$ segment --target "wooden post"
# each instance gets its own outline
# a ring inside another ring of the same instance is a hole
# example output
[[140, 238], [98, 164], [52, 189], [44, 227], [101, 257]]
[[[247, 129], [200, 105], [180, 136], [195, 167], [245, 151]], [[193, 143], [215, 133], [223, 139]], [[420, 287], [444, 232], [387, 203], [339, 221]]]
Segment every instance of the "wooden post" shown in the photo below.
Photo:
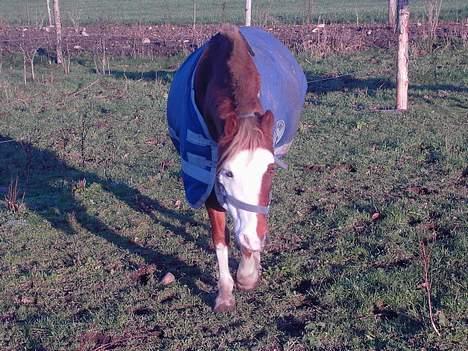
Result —
[[53, 5], [54, 3], [54, 14], [56, 33], [56, 48], [57, 64], [61, 64], [63, 63], [62, 42], [62, 31], [61, 18], [60, 13], [59, 0], [54, 0]]
[[397, 110], [405, 111], [408, 107], [408, 65], [409, 61], [408, 50], [408, 33], [409, 17], [410, 13], [408, 7], [408, 0], [399, 0], [399, 27], [398, 54], [397, 65], [398, 69], [397, 76], [397, 89], [396, 106]]
[[388, 25], [395, 30], [397, 26], [397, 0], [387, 0], [388, 6]]
[[48, 15], [49, 27], [53, 26], [52, 25], [52, 18], [50, 4], [50, 0], [47, 0], [47, 7]]
[[245, 26], [250, 26], [251, 24], [251, 0], [246, 0], [245, 11]]

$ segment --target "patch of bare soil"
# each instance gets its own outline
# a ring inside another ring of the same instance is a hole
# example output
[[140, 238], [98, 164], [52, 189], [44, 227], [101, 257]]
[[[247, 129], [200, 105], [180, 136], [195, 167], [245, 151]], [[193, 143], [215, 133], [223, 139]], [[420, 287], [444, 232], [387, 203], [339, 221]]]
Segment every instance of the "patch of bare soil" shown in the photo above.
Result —
[[[160, 56], [169, 56], [193, 51], [218, 31], [219, 25], [198, 25], [195, 30], [190, 26], [156, 25], [149, 26], [135, 25], [121, 25], [115, 24], [76, 28], [70, 27], [63, 30], [64, 50], [71, 56], [84, 52], [99, 54], [104, 51], [113, 56], [147, 57]], [[390, 27], [383, 25], [347, 25], [343, 24], [318, 26], [312, 25], [277, 25], [265, 27], [266, 30], [271, 32], [293, 50], [298, 52], [305, 51], [318, 55], [340, 52], [351, 52], [373, 48], [388, 48], [396, 45], [396, 35]], [[0, 52], [30, 52], [36, 50], [39, 55], [47, 55], [53, 52], [55, 45], [55, 28], [11, 27], [0, 27]], [[462, 24], [454, 23], [442, 23], [437, 30], [437, 39], [448, 40], [455, 38], [468, 39], [468, 27]], [[425, 25], [413, 25], [410, 31], [413, 42], [421, 38], [427, 37], [429, 32]]]

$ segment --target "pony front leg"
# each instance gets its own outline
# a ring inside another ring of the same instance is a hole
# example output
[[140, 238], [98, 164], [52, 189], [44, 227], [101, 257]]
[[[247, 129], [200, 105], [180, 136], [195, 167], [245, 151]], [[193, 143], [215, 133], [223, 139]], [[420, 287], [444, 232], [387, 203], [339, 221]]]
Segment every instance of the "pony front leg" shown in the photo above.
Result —
[[235, 305], [235, 301], [232, 293], [234, 285], [234, 282], [229, 270], [228, 259], [229, 235], [226, 226], [226, 222], [225, 213], [212, 208], [207, 205], [207, 209], [212, 227], [212, 238], [216, 251], [219, 270], [218, 293], [215, 302], [214, 312], [225, 312], [234, 309]]
[[241, 260], [238, 268], [236, 277], [238, 289], [246, 291], [255, 289], [258, 284], [261, 269], [260, 262], [260, 252], [252, 252], [246, 251], [241, 249]]

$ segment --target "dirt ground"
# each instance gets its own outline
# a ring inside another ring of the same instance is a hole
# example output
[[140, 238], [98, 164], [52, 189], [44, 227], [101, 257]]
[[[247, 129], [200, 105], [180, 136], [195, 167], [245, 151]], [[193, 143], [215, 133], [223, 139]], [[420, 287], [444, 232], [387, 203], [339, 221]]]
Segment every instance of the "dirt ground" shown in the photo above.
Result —
[[[149, 57], [156, 56], [169, 56], [192, 51], [218, 30], [219, 25], [197, 25], [194, 29], [190, 26], [156, 25], [151, 26], [135, 25], [122, 25], [114, 24], [85, 27], [68, 27], [63, 29], [64, 47], [65, 52], [72, 56], [81, 52], [96, 53], [102, 52], [104, 47], [106, 53], [115, 56]], [[390, 27], [383, 25], [342, 25], [279, 25], [269, 26], [265, 29], [270, 31], [293, 50], [311, 52], [318, 56], [339, 52], [350, 52], [373, 48], [387, 48], [395, 44], [396, 35]], [[32, 52], [40, 48], [38, 54], [46, 54], [53, 51], [55, 43], [55, 28], [11, 27], [0, 27], [0, 52], [19, 52], [23, 51]], [[468, 40], [468, 28], [467, 24], [449, 23], [442, 23], [437, 30], [438, 39], [460, 38], [464, 41]], [[410, 31], [411, 40], [415, 41], [428, 36], [429, 30], [427, 26], [419, 24], [413, 24]]]

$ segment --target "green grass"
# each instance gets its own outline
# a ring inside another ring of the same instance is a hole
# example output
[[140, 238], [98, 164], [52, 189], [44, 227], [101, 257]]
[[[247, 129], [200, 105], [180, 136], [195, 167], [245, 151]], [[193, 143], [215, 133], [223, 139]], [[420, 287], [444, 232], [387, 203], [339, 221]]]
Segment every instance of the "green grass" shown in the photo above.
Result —
[[[140, 0], [136, 1], [112, 0], [95, 1], [91, 0], [61, 0], [61, 8], [63, 20], [69, 25], [73, 21], [79, 24], [98, 24], [103, 22], [118, 23], [156, 23], [189, 24], [193, 23], [193, 2], [189, 0], [168, 0], [160, 1]], [[349, 22], [347, 23], [386, 22], [387, 0], [332, 1], [328, 0], [315, 1], [312, 10], [312, 22], [322, 21], [334, 23]], [[308, 11], [303, 0], [291, 0], [287, 1], [271, 0], [253, 0], [253, 22], [259, 24], [284, 23], [302, 23], [306, 20]], [[45, 0], [2, 0], [0, 4], [0, 18], [6, 23], [36, 26], [47, 21], [47, 12]], [[245, 1], [241, 0], [231, 1], [197, 0], [197, 23], [243, 22]], [[440, 19], [461, 22], [468, 17], [468, 6], [464, 0], [443, 1]], [[411, 1], [412, 20], [424, 20], [424, 0]]]
[[[166, 132], [165, 107], [170, 78], [149, 79], [147, 72], [168, 68], [182, 59], [111, 61], [112, 76], [96, 76], [92, 59], [84, 57], [72, 60], [71, 74], [65, 77], [61, 70], [38, 60], [36, 64], [37, 82], [22, 83], [22, 57], [3, 55], [0, 82], [0, 183], [1, 199], [12, 179], [18, 178], [26, 209], [19, 213], [10, 212], [0, 201], [0, 350], [92, 350], [111, 340], [119, 350], [257, 349], [380, 350], [461, 350], [467, 347], [467, 180], [468, 138], [466, 124], [468, 100], [468, 49], [448, 47], [435, 50], [431, 55], [411, 58], [410, 111], [399, 114], [378, 110], [394, 106], [393, 58], [391, 53], [377, 50], [327, 58], [299, 57], [312, 83], [299, 132], [287, 160], [290, 169], [279, 172], [274, 184], [269, 247], [264, 255], [262, 284], [250, 294], [236, 291], [237, 309], [231, 314], [214, 314], [211, 309], [216, 291], [216, 258], [210, 243], [206, 212], [191, 210], [184, 200], [177, 158]], [[443, 335], [439, 338], [430, 326], [426, 298], [423, 289], [418, 243], [427, 239], [432, 250], [431, 271], [435, 321]], [[176, 276], [176, 282], [164, 288], [158, 281], [168, 270]], [[326, 81], [321, 78], [351, 72], [351, 77]], [[233, 271], [239, 252], [233, 248]], [[374, 212], [381, 213], [381, 220], [371, 221]], [[86, 186], [78, 186], [86, 178]]]

